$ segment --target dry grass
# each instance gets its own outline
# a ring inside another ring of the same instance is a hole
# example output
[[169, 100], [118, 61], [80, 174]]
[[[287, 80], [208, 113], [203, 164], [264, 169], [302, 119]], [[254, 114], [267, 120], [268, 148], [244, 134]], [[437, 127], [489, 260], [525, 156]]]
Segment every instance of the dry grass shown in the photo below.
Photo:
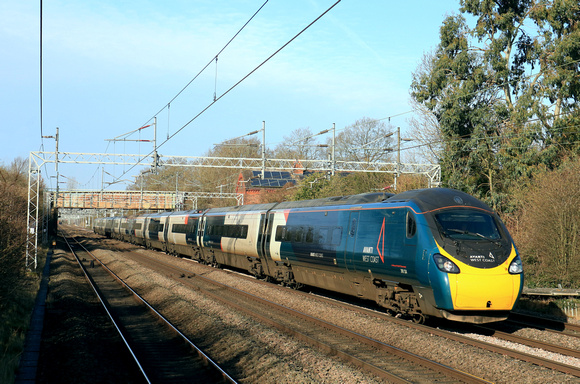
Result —
[[0, 305], [0, 383], [13, 383], [23, 349], [26, 335], [28, 329], [33, 306], [40, 281], [38, 274], [34, 273], [30, 273], [26, 277], [21, 286], [8, 301]]

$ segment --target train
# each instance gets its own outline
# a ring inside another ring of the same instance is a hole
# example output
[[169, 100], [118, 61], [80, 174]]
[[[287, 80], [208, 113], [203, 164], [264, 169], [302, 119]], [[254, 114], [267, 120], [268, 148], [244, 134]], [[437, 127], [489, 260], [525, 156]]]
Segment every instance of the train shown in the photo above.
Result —
[[259, 278], [297, 289], [306, 285], [373, 301], [395, 316], [423, 323], [429, 318], [443, 318], [459, 322], [486, 323], [505, 320], [519, 299], [522, 291], [524, 278], [522, 262], [511, 236], [499, 217], [489, 206], [469, 194], [456, 190], [444, 188], [428, 188], [397, 193], [371, 193], [310, 200], [236, 206], [203, 210], [158, 213], [124, 217], [108, 217], [93, 220], [93, 230], [98, 234], [155, 249], [217, 267], [226, 266], [243, 270]]

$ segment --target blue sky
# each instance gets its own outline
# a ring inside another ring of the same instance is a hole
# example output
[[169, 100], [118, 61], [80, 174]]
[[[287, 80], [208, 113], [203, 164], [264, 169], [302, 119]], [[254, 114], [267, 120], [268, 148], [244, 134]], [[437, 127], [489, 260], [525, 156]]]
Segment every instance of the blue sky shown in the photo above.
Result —
[[[43, 2], [43, 135], [54, 135], [56, 126], [60, 131], [60, 152], [150, 153], [151, 145], [132, 143], [113, 143], [106, 141], [148, 123], [158, 111], [158, 140], [162, 141], [182, 127], [212, 102], [215, 90], [218, 97], [231, 87], [333, 4], [336, 0], [271, 0], [219, 57], [217, 66], [212, 64], [166, 109], [167, 104], [217, 53], [262, 4], [264, 0], [172, 0], [166, 1], [108, 0], [54, 0]], [[409, 91], [412, 75], [423, 55], [437, 45], [441, 23], [447, 15], [458, 13], [458, 0], [401, 2], [397, 1], [343, 0], [298, 38], [159, 149], [160, 154], [176, 156], [201, 156], [216, 143], [260, 128], [266, 120], [266, 144], [273, 150], [293, 129], [309, 127], [314, 133], [331, 127], [334, 122], [339, 130], [363, 117], [380, 119], [410, 111]], [[28, 158], [30, 151], [54, 151], [54, 139], [41, 139], [39, 89], [39, 1], [3, 0], [0, 5], [0, 131], [3, 135], [1, 163], [9, 165], [15, 157]], [[59, 173], [77, 180], [81, 189], [100, 189], [101, 175], [95, 176], [97, 166], [62, 166]], [[406, 130], [411, 113], [391, 118], [391, 124]], [[131, 138], [152, 139], [153, 130], [144, 130]], [[106, 170], [116, 176], [124, 171], [118, 168]]]

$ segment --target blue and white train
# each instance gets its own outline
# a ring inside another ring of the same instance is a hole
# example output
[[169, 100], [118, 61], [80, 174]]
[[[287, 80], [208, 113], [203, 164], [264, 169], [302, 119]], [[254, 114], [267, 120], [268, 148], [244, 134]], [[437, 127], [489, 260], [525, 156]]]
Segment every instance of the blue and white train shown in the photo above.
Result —
[[420, 322], [431, 316], [466, 322], [481, 323], [505, 320], [519, 298], [524, 284], [522, 263], [512, 239], [497, 214], [482, 202], [467, 194], [452, 189], [432, 188], [393, 194], [376, 193], [302, 201], [214, 208], [203, 211], [191, 211], [108, 218], [95, 220], [94, 229], [97, 233], [194, 259], [213, 266], [224, 265], [246, 270], [256, 276], [296, 288], [308, 285], [376, 301], [390, 312]]

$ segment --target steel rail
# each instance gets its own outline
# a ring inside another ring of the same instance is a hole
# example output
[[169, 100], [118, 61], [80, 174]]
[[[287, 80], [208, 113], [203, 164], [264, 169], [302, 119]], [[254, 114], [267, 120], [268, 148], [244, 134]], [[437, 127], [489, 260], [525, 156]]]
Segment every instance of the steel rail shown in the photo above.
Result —
[[535, 328], [550, 330], [553, 330], [560, 333], [564, 333], [570, 336], [579, 337], [580, 339], [580, 324], [576, 324], [534, 316], [516, 312], [511, 312], [507, 321], [515, 323], [522, 324]]
[[[165, 317], [159, 312], [141, 296], [121, 279], [121, 278], [103, 263], [81, 243], [75, 238], [73, 238], [78, 245], [97, 262], [99, 263], [101, 267], [128, 290], [143, 304], [163, 322], [167, 326], [180, 337], [197, 353], [199, 357], [203, 359], [205, 363], [212, 367], [219, 372], [225, 381], [230, 383], [237, 384], [237, 381], [233, 378], [214, 361], [198, 347], [193, 342]], [[76, 254], [76, 253], [71, 249], [80, 265], [81, 263]], [[144, 370], [138, 362], [141, 371], [145, 374]], [[83, 266], [85, 276], [89, 276]], [[137, 359], [133, 352], [130, 353]], [[126, 341], [125, 342], [129, 349], [130, 348]], [[116, 324], [117, 329], [119, 329]]]
[[470, 327], [476, 330], [483, 335], [493, 336], [504, 340], [529, 346], [529, 347], [538, 348], [551, 352], [580, 359], [580, 350], [573, 349], [537, 340], [515, 335], [497, 330], [493, 328], [480, 325], [471, 325]]
[[121, 328], [110, 311], [108, 306], [105, 300], [101, 295], [94, 281], [87, 271], [85, 267], [82, 263], [77, 254], [68, 240], [66, 236], [62, 236], [62, 237], [69, 249], [72, 254], [75, 258], [83, 273], [85, 277], [89, 283], [92, 289], [105, 310], [111, 322], [114, 326], [122, 340], [138, 367], [144, 378], [147, 383], [152, 383], [148, 376], [124, 334]]
[[[385, 352], [394, 354], [406, 360], [457, 379], [467, 383], [489, 383], [489, 381], [420, 356], [335, 325], [309, 315], [259, 297], [252, 294], [224, 284], [202, 275], [196, 274], [191, 274], [191, 272], [146, 255], [139, 254], [140, 257], [145, 257], [169, 269], [187, 272], [193, 277], [219, 287], [221, 293], [225, 290], [229, 291], [288, 314], [319, 325], [332, 331]], [[244, 307], [238, 303], [225, 299], [222, 295], [197, 287], [195, 287], [216, 300], [246, 313], [282, 331], [325, 350], [377, 375], [395, 382], [407, 382], [407, 380], [357, 358], [286, 326], [278, 322]]]
[[[293, 309], [281, 305], [226, 285], [220, 283], [204, 276], [199, 276], [195, 276], [206, 280], [210, 280], [213, 284], [220, 285], [225, 289], [231, 290], [236, 292], [260, 303], [274, 307], [286, 313], [320, 325], [334, 332], [351, 338], [361, 343], [375, 347], [377, 349], [394, 354], [407, 360], [422, 366], [456, 378], [466, 383], [489, 383], [488, 381], [465, 372], [460, 371], [453, 368], [401, 349], [338, 326]], [[339, 354], [344, 358], [356, 364], [364, 364], [364, 368], [368, 369], [378, 374], [383, 370], [363, 362], [356, 358], [331, 347], [331, 352]], [[222, 300], [219, 296], [207, 291], [213, 297], [218, 300]], [[236, 303], [228, 302], [229, 306]], [[265, 320], [271, 322], [266, 317]], [[302, 336], [307, 338], [312, 339], [307, 336]], [[274, 325], [280, 323], [272, 323]]]
[[[478, 340], [459, 334], [423, 325], [392, 317], [386, 314], [343, 302], [323, 297], [324, 296], [316, 296], [322, 300], [326, 300], [340, 306], [356, 311], [369, 313], [377, 317], [428, 333], [449, 339], [468, 345], [504, 355], [533, 364], [555, 370], [564, 373], [580, 377], [580, 368], [540, 357], [483, 341]], [[182, 271], [187, 270], [180, 268], [163, 263], [167, 266]], [[309, 295], [313, 295], [295, 290], [295, 294]], [[261, 281], [253, 279], [251, 280], [261, 283]], [[160, 260], [155, 259], [158, 263]]]
[[[440, 329], [430, 327], [425, 325], [417, 324], [390, 316], [386, 314], [343, 302], [321, 296], [317, 296], [319, 299], [328, 301], [340, 306], [356, 311], [368, 313], [376, 317], [415, 329], [459, 342], [496, 353], [502, 354], [517, 359], [558, 371], [564, 373], [580, 377], [580, 368], [540, 357], [483, 341], [478, 340], [459, 334]], [[560, 348], [560, 352], [556, 352], [558, 346], [552, 345], [555, 353], [561, 353], [565, 350]], [[295, 294], [309, 295], [313, 295], [296, 290]], [[542, 348], [539, 344], [535, 346], [529, 345], [536, 348]], [[253, 281], [260, 282], [260, 281], [252, 278]]]

